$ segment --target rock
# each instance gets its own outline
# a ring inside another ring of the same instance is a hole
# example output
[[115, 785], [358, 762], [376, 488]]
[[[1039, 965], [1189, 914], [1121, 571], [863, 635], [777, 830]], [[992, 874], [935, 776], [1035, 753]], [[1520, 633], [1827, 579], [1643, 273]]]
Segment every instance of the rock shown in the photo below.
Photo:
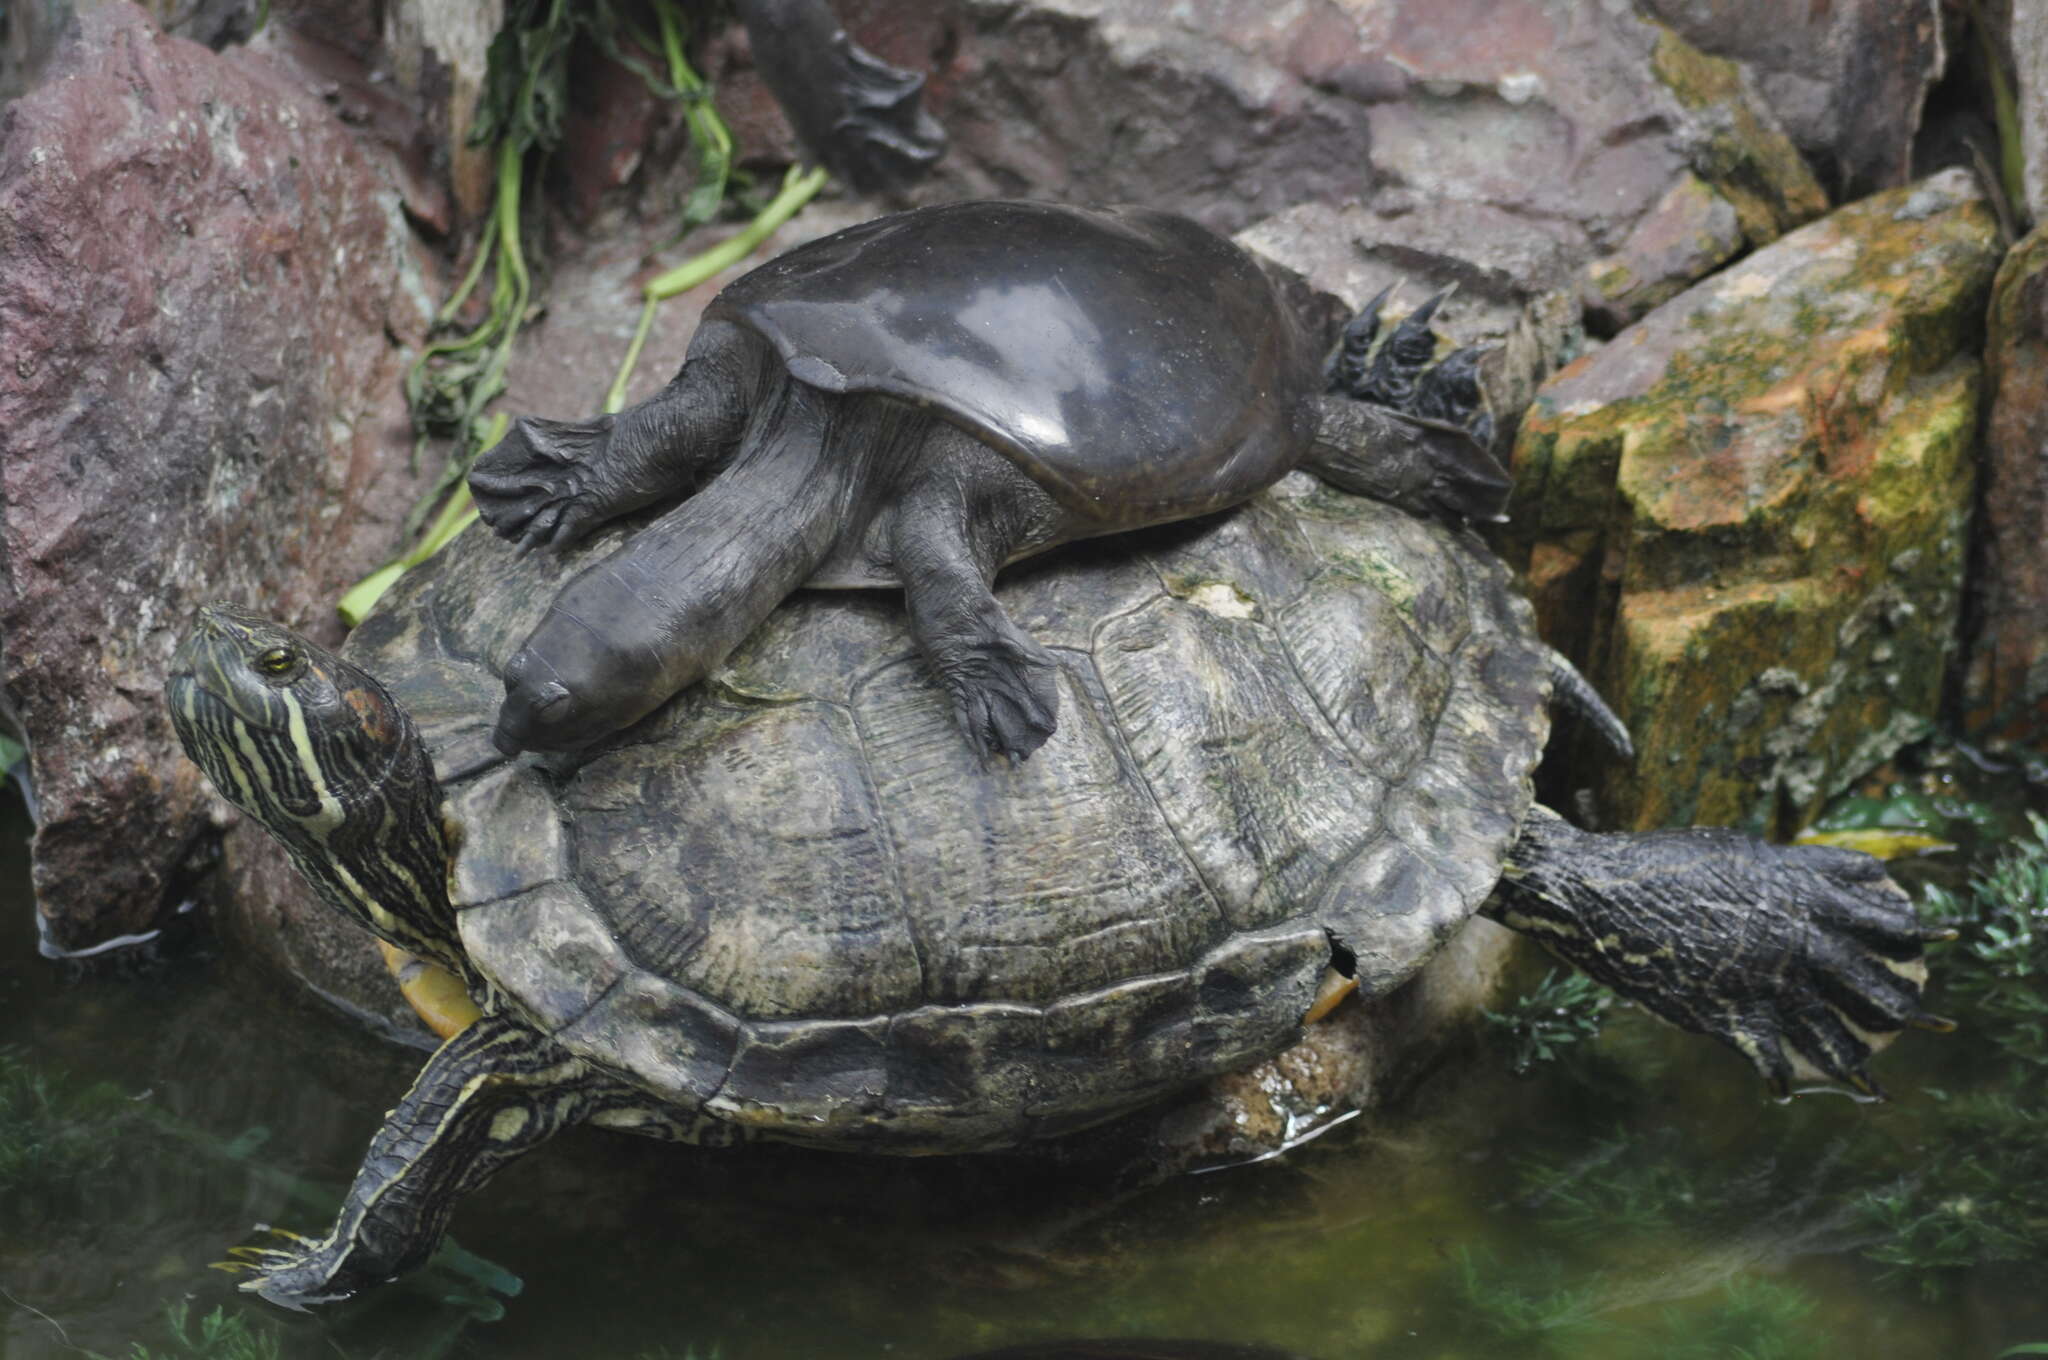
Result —
[[1972, 489], [1972, 456], [1979, 397], [1978, 323], [2000, 251], [1995, 221], [1970, 176], [1959, 169], [1837, 210], [1674, 299], [1550, 380], [1527, 415], [1516, 450], [1509, 555], [1525, 565], [1546, 635], [1582, 665], [1630, 724], [1639, 752], [1633, 767], [1608, 770], [1599, 790], [1605, 815], [1626, 825], [1738, 824], [1765, 831], [1811, 814], [1825, 797], [1922, 729], [1934, 715], [1955, 630]]
[[418, 275], [397, 197], [380, 163], [270, 56], [236, 49], [223, 55], [161, 34], [134, 5], [92, 5], [41, 87], [10, 105], [0, 129], [0, 331], [9, 338], [0, 377], [0, 635], [5, 637], [4, 682], [27, 732], [42, 818], [32, 849], [40, 919], [49, 945], [72, 951], [151, 926], [187, 848], [208, 837], [219, 805], [181, 754], [162, 708], [161, 684], [171, 650], [192, 609], [215, 598], [246, 600], [331, 640], [338, 592], [396, 547], [396, 524], [419, 489], [404, 470], [411, 440], [399, 390], [405, 343], [418, 340], [430, 289]]
[[1776, 118], [1842, 199], [1904, 184], [1926, 97], [1945, 66], [1940, 0], [1833, 0], [1829, 3], [1788, 4], [1783, 0], [1642, 0], [1642, 7], [1704, 51], [1737, 60], [1747, 68]]
[[1981, 527], [1966, 687], [1976, 726], [2013, 724], [2031, 714], [2033, 734], [2048, 730], [2048, 227], [2041, 227], [2016, 246], [1999, 269], [1989, 313], [1986, 358], [1990, 408], [1986, 428]]
[[[1205, 0], [1166, 7], [1140, 0], [964, 0], [929, 6], [902, 0], [841, 0], [849, 31], [889, 60], [930, 72], [929, 102], [952, 140], [926, 199], [1008, 194], [1085, 201], [1135, 200], [1183, 212], [1227, 232], [1302, 203], [1364, 201], [1390, 218], [1427, 204], [1492, 205], [1592, 258], [1598, 241], [1618, 240], [1689, 171], [1728, 193], [1728, 173], [1780, 200], [1783, 229], [1825, 206], [1790, 146], [1732, 71], [1706, 99], [1674, 84], [1674, 64], [1656, 55], [1677, 38], [1616, 8], [1558, 0], [1399, 0], [1368, 6], [1321, 0], [1278, 6], [1251, 0]], [[746, 148], [762, 150], [767, 119], [739, 68], [723, 70], [718, 98]]]
[[448, 159], [448, 175], [460, 221], [479, 221], [492, 202], [495, 172], [491, 148], [470, 143], [486, 72], [489, 45], [505, 21], [505, 0], [469, 0], [454, 4], [433, 0], [393, 0], [385, 9], [384, 48], [398, 84], [426, 111], [428, 128]]

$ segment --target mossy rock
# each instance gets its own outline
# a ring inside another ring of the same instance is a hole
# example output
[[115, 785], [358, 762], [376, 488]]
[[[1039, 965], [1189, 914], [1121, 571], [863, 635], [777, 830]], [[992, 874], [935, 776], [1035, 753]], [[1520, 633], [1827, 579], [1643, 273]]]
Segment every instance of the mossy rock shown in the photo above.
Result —
[[1606, 815], [1630, 826], [1719, 821], [1767, 831], [1812, 814], [1828, 794], [1932, 720], [1956, 630], [1974, 472], [1972, 453], [1981, 394], [1980, 323], [2000, 250], [1994, 217], [1967, 175], [1951, 172], [1850, 205], [1785, 237], [1669, 302], [1548, 382], [1525, 420], [1515, 452], [1516, 493], [1506, 550], [1526, 570], [1548, 635], [1599, 681], [1634, 730], [1641, 755], [1633, 768], [1604, 768], [1597, 783]]

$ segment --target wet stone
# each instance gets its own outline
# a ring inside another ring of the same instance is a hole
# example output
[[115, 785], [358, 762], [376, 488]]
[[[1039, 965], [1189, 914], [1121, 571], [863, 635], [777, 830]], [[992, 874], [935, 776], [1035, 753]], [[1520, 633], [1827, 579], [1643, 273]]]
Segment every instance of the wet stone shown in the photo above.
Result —
[[[1542, 631], [1600, 687], [1634, 734], [1639, 756], [1628, 768], [1592, 749], [1603, 813], [1635, 827], [1696, 822], [1766, 828], [1812, 815], [1825, 797], [1933, 719], [1954, 640], [1973, 475], [1972, 445], [1980, 388], [1976, 332], [2000, 250], [1993, 216], [1967, 173], [1952, 171], [1858, 202], [1787, 236], [1660, 307], [1549, 382], [1526, 418], [1515, 452], [1516, 493], [1503, 539], [1510, 560], [1527, 567]], [[1797, 677], [1806, 698], [1765, 704], [1754, 722], [1732, 723], [1737, 699], [1757, 675], [1775, 668]]]

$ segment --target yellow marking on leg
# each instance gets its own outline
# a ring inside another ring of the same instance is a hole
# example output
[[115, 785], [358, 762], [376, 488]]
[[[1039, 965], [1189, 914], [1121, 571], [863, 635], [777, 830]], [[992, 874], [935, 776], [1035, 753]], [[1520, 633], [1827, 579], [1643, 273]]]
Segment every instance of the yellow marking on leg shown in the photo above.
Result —
[[514, 1106], [500, 1111], [492, 1119], [488, 1135], [491, 1142], [508, 1143], [516, 1139], [530, 1121], [530, 1114], [524, 1107]]

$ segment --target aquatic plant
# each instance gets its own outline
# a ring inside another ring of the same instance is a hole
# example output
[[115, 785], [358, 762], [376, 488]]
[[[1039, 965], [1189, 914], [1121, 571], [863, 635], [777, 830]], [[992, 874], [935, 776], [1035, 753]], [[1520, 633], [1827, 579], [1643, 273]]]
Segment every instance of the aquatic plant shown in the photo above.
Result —
[[2030, 812], [2031, 835], [2017, 838], [1961, 892], [1930, 884], [1923, 894], [1923, 916], [1957, 930], [1958, 938], [1932, 962], [1945, 1006], [1996, 1047], [2002, 1067], [1964, 1095], [1926, 1090], [1928, 1130], [1917, 1148], [1922, 1160], [1887, 1187], [1865, 1192], [1858, 1204], [1868, 1225], [1882, 1237], [1866, 1254], [1917, 1280], [1930, 1297], [1941, 1293], [1953, 1271], [1992, 1262], [2048, 1259], [2048, 1089], [2041, 1080], [2048, 1063], [2048, 1000], [2042, 986], [2048, 975], [2048, 820]]
[[116, 1088], [104, 1083], [77, 1089], [29, 1064], [17, 1050], [0, 1048], [0, 1204], [34, 1191], [48, 1192], [77, 1181], [113, 1162], [117, 1148], [114, 1132], [132, 1119], [128, 1102]]
[[[140, 1342], [131, 1343], [128, 1353], [117, 1360], [279, 1360], [281, 1349], [280, 1333], [264, 1321], [252, 1327], [246, 1316], [217, 1307], [193, 1324], [188, 1303], [181, 1300], [165, 1306], [165, 1330], [169, 1338], [168, 1349], [154, 1350]], [[87, 1352], [93, 1360], [106, 1360], [110, 1358]]]
[[1528, 1346], [1563, 1347], [1609, 1328], [1599, 1317], [1601, 1311], [1596, 1284], [1566, 1286], [1562, 1262], [1549, 1254], [1510, 1267], [1489, 1253], [1462, 1248], [1455, 1253], [1456, 1287], [1463, 1306], [1457, 1313], [1460, 1329], [1486, 1340]]
[[1638, 1354], [1658, 1356], [1660, 1360], [1822, 1360], [1835, 1353], [1824, 1335], [1808, 1321], [1816, 1306], [1811, 1296], [1793, 1286], [1754, 1277], [1739, 1277], [1730, 1281], [1708, 1307], [1669, 1308], [1660, 1327], [1645, 1338]]
[[1552, 1061], [1570, 1046], [1596, 1037], [1614, 997], [1609, 990], [1582, 973], [1552, 969], [1533, 990], [1518, 997], [1503, 1011], [1485, 1009], [1483, 1013], [1492, 1033], [1505, 1049], [1510, 1067], [1517, 1075], [1529, 1073], [1536, 1064]]
[[1617, 1233], [1643, 1234], [1667, 1231], [1698, 1216], [1703, 1203], [1716, 1197], [1703, 1194], [1670, 1128], [1647, 1140], [1632, 1128], [1626, 1128], [1564, 1163], [1533, 1159], [1519, 1164], [1524, 1191], [1518, 1202], [1537, 1210], [1548, 1223], [1578, 1238], [1601, 1238]]

